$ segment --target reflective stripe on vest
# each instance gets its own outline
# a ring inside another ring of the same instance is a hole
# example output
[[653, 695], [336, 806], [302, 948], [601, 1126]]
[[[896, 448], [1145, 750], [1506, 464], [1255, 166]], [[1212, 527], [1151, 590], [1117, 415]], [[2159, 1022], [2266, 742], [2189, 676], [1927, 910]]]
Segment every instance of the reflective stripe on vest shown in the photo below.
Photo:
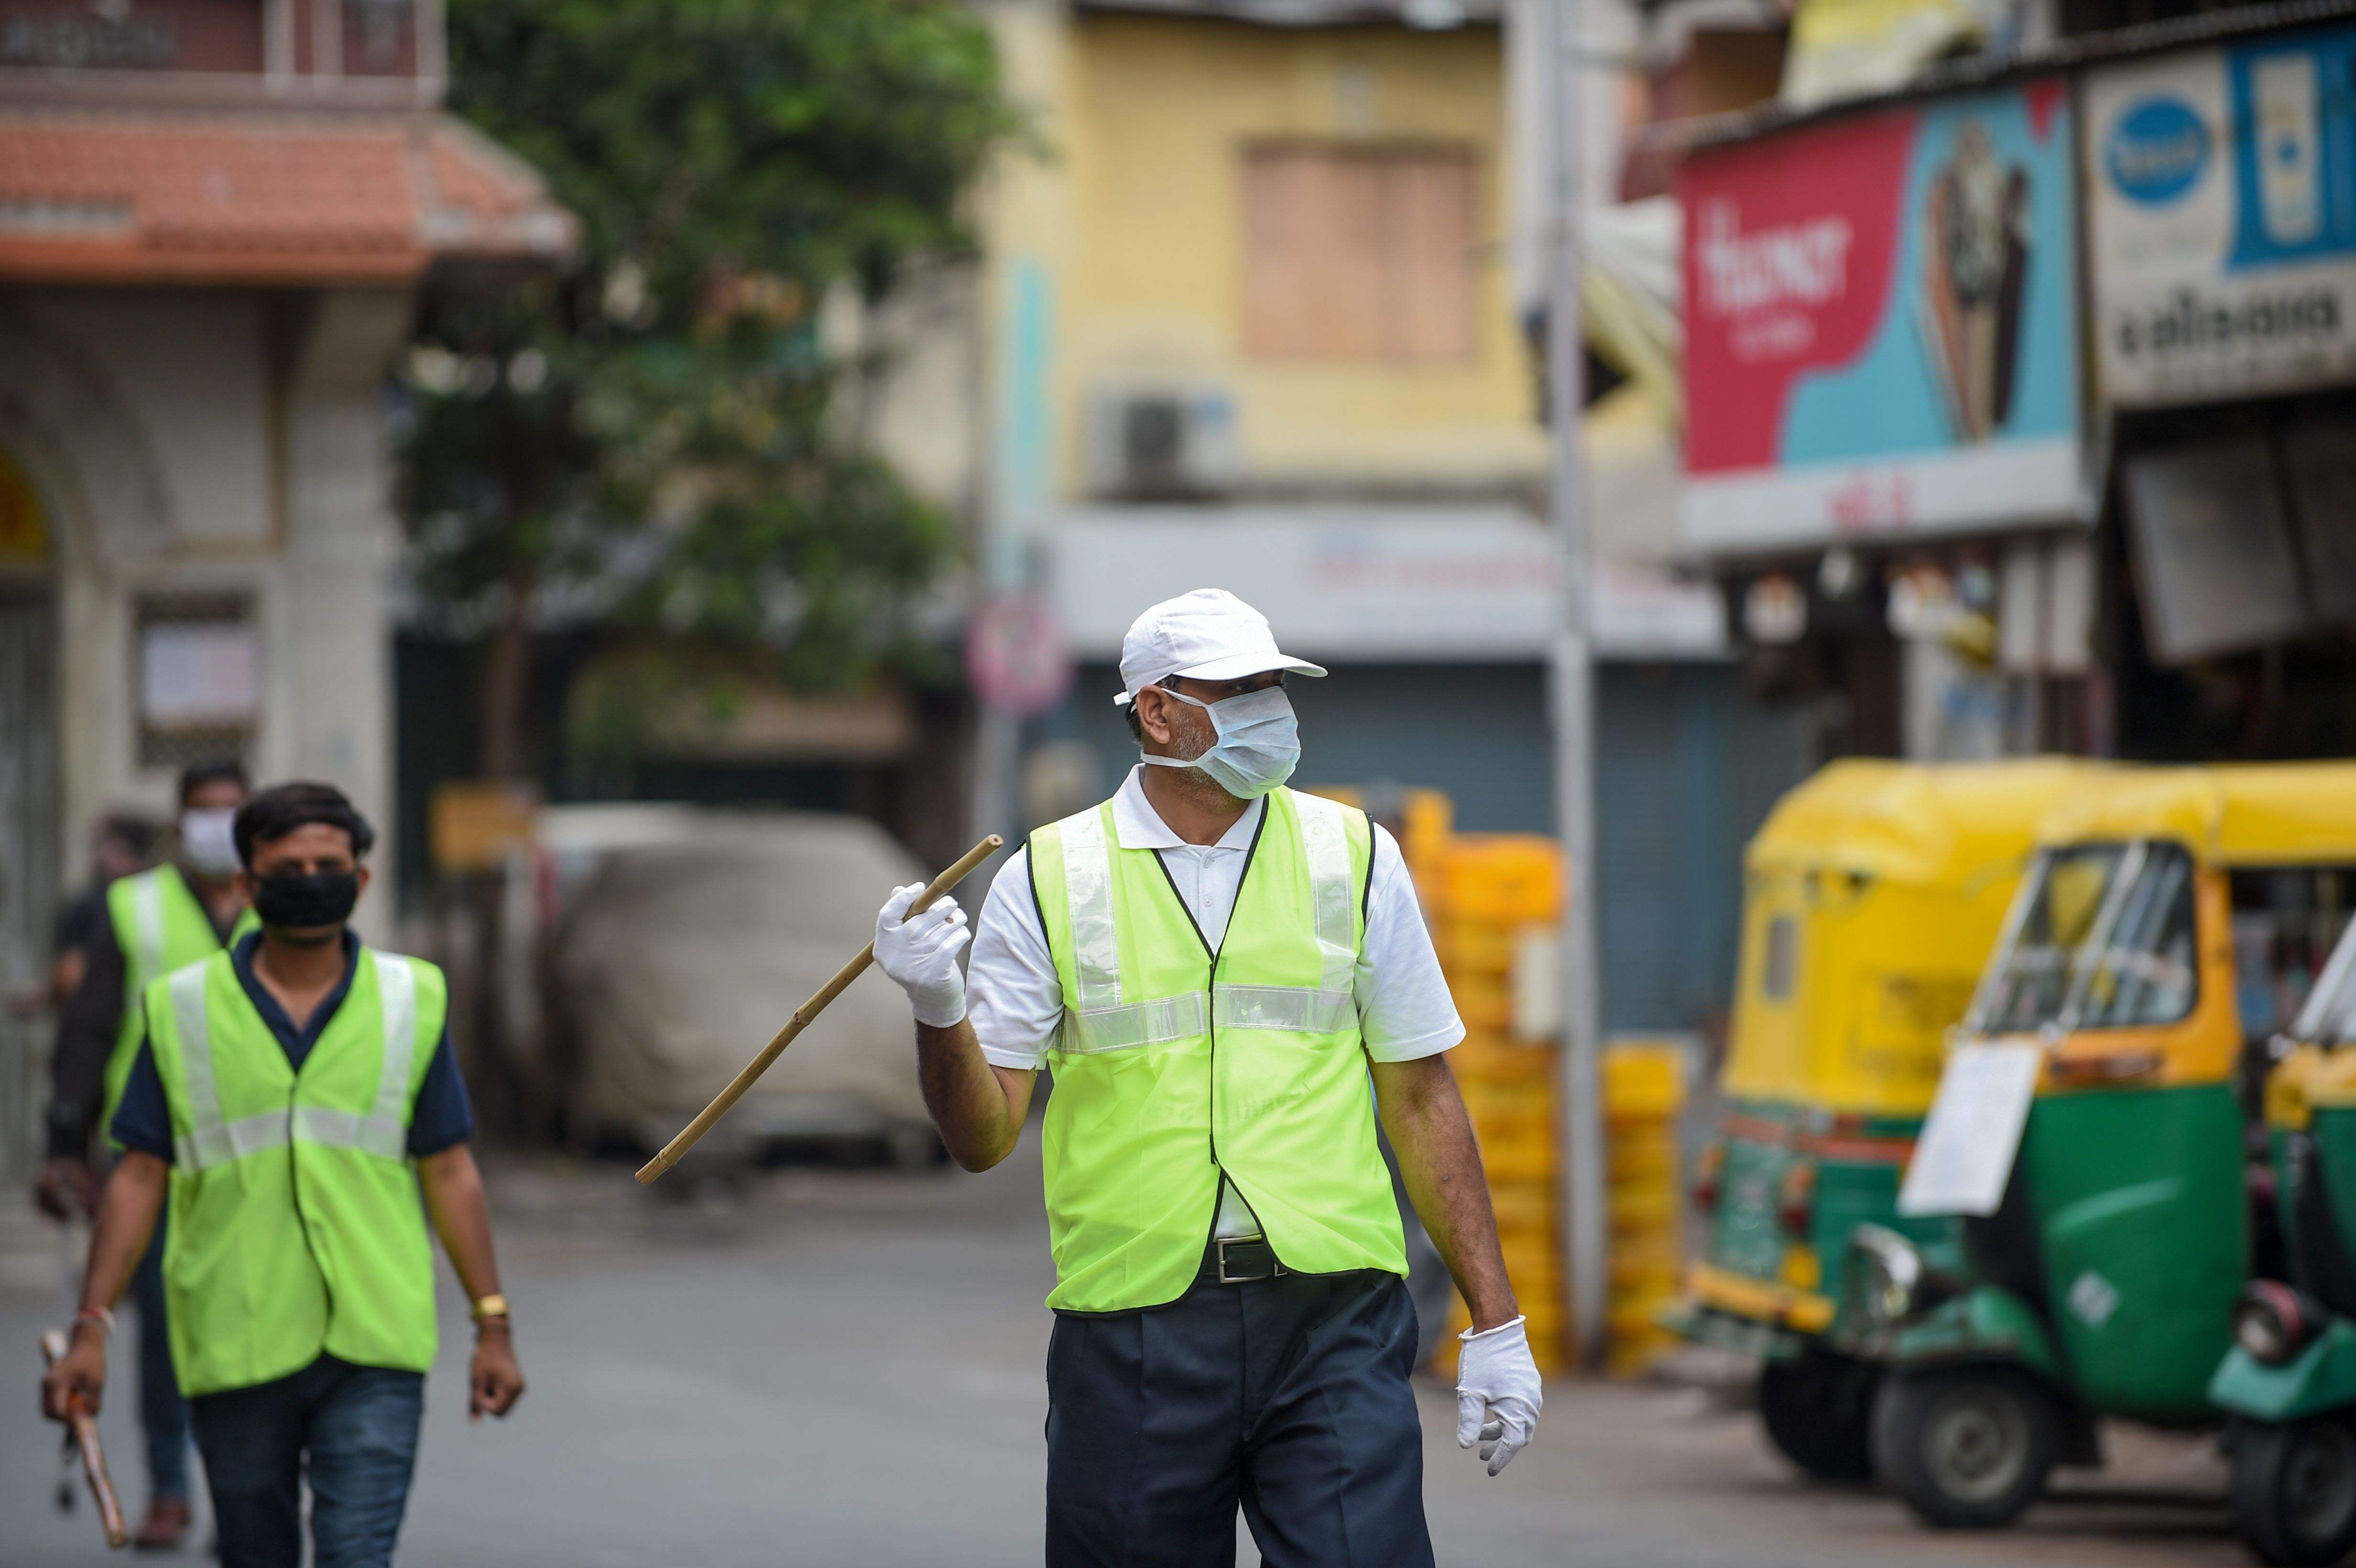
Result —
[[165, 937], [162, 876], [157, 870], [143, 874], [134, 880], [131, 896], [140, 947], [135, 965], [130, 975], [130, 995], [135, 997], [147, 981], [162, 974], [165, 968]]
[[1087, 813], [1060, 825], [1079, 1008], [1066, 1010], [1061, 1050], [1078, 1055], [1124, 1050], [1199, 1035], [1212, 1023], [1224, 1029], [1272, 1029], [1326, 1034], [1355, 1019], [1355, 880], [1342, 817], [1315, 797], [1296, 798], [1303, 848], [1310, 876], [1315, 935], [1323, 964], [1321, 984], [1314, 987], [1215, 985], [1207, 1021], [1201, 992], [1123, 1005], [1109, 854], [1101, 812]]
[[356, 1149], [394, 1160], [406, 1157], [407, 1130], [402, 1115], [415, 1050], [416, 1015], [415, 976], [408, 958], [364, 950], [379, 985], [384, 1036], [383, 1065], [370, 1115], [363, 1115], [305, 1104], [230, 1121], [224, 1119], [214, 1075], [206, 990], [207, 965], [175, 971], [168, 982], [192, 1123], [188, 1135], [175, 1140], [176, 1162], [193, 1174], [287, 1143], [293, 1136], [324, 1147]]

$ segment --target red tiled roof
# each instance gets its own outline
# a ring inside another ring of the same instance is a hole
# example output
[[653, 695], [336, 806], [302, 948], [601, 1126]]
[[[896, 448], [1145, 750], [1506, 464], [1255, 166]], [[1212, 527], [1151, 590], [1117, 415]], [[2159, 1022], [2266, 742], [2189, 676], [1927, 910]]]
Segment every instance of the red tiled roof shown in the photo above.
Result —
[[441, 114], [330, 116], [327, 114], [0, 110], [0, 277], [52, 281], [285, 283], [408, 281], [440, 258], [554, 261], [571, 251], [576, 226], [530, 169], [482, 136]]

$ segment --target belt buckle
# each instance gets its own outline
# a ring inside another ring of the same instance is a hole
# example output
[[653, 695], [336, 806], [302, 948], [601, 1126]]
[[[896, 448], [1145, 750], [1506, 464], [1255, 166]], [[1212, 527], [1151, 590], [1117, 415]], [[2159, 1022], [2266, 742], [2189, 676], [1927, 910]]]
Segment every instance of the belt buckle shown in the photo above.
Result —
[[[1224, 1285], [1249, 1283], [1280, 1276], [1288, 1272], [1276, 1258], [1272, 1248], [1264, 1238], [1222, 1238], [1216, 1243], [1217, 1283]], [[1229, 1274], [1228, 1250], [1232, 1241], [1268, 1248], [1270, 1261], [1269, 1272], [1249, 1274]]]

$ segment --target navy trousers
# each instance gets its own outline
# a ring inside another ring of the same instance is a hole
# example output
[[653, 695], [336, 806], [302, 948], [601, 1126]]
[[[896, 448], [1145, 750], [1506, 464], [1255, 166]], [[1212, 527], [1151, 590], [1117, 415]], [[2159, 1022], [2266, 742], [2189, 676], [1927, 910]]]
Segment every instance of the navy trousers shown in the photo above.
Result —
[[314, 1568], [383, 1568], [390, 1563], [411, 1484], [422, 1416], [423, 1377], [419, 1372], [361, 1367], [324, 1355], [296, 1374], [263, 1384], [198, 1396], [188, 1402], [216, 1513], [223, 1568], [298, 1568], [302, 1559], [301, 1491], [306, 1477], [312, 1493], [311, 1524]]
[[1421, 1432], [1411, 1384], [1418, 1320], [1402, 1278], [1375, 1272], [1333, 1275], [1290, 1275], [1232, 1285], [1199, 1279], [1181, 1300], [1162, 1307], [1102, 1316], [1058, 1315], [1048, 1357], [1046, 1568], [1226, 1568], [1234, 1563], [1238, 1506], [1269, 1568], [1430, 1568], [1434, 1561], [1421, 1500]]

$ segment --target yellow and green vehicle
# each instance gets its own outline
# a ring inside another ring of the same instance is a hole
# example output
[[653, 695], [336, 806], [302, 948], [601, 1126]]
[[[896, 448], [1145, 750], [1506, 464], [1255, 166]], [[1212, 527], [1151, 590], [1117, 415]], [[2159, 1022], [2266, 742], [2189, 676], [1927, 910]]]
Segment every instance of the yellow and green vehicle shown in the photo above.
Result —
[[2231, 1316], [2246, 1284], [2277, 1266], [2281, 1241], [2256, 1105], [2276, 1011], [2294, 1008], [2338, 933], [2356, 862], [2356, 764], [2319, 763], [2110, 771], [2092, 777], [2053, 813], [1951, 1056], [1923, 1158], [1930, 1165], [1950, 1089], [2008, 1063], [2018, 1097], [1986, 1090], [1953, 1124], [1971, 1127], [1985, 1194], [1963, 1219], [1964, 1266], [1955, 1270], [1894, 1226], [1857, 1234], [1845, 1291], [1856, 1349], [1882, 1371], [1869, 1431], [1875, 1473], [1931, 1524], [1968, 1529], [2008, 1524], [2040, 1495], [2056, 1464], [2097, 1464], [2103, 1419], [2201, 1427], [2223, 1417], [2211, 1386], [2228, 1348]]
[[2233, 1509], [2238, 1533], [2263, 1562], [2277, 1564], [2336, 1564], [2356, 1548], [2356, 924], [2350, 924], [2290, 1029], [2276, 1039], [2264, 1099], [2276, 1215], [2282, 1239], [2277, 1268], [2246, 1286], [2233, 1317], [2233, 1344], [2209, 1385], [2210, 1399], [2227, 1413]]
[[1705, 1234], [1669, 1324], [1687, 1337], [1760, 1359], [1759, 1408], [1771, 1443], [1810, 1474], [1833, 1479], [1865, 1477], [1873, 1368], [1848, 1353], [1835, 1282], [1858, 1224], [1896, 1227], [1943, 1264], [1956, 1260], [1956, 1227], [1950, 1221], [1899, 1222], [1894, 1209], [1899, 1177], [1938, 1080], [1944, 1032], [1960, 1019], [2046, 815], [2093, 765], [2045, 759], [1936, 766], [1856, 759], [1832, 763], [1783, 798], [1748, 848], [1738, 983], [1717, 1137], [1702, 1151], [1692, 1195]]

